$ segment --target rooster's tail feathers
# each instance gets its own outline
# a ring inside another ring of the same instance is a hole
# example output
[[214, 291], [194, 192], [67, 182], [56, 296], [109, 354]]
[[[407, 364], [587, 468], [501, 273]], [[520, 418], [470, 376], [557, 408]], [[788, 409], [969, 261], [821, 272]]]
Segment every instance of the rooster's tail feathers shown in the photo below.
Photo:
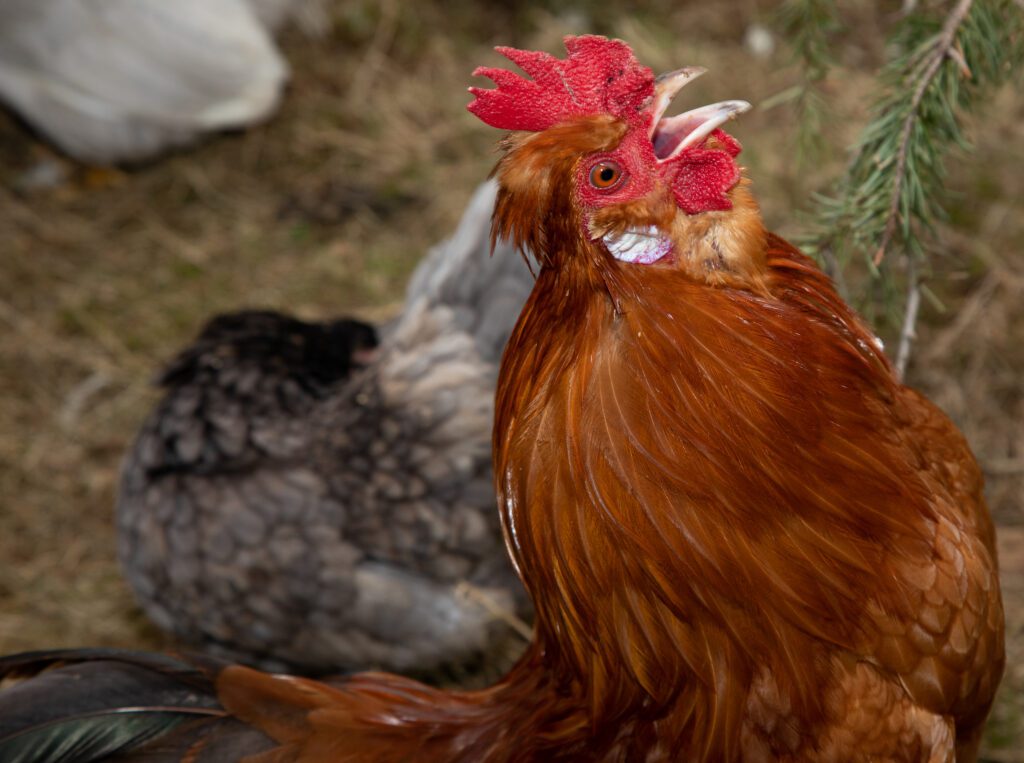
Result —
[[150, 763], [206, 762], [224, 760], [229, 750], [232, 756], [260, 752], [274, 746], [266, 736], [230, 717], [215, 698], [214, 681], [222, 666], [214, 661], [189, 661], [165, 655], [119, 650], [94, 649], [35, 652], [0, 658], [0, 675], [5, 688], [0, 694], [0, 759], [8, 763], [86, 763], [111, 760], [122, 761], [144, 760]]

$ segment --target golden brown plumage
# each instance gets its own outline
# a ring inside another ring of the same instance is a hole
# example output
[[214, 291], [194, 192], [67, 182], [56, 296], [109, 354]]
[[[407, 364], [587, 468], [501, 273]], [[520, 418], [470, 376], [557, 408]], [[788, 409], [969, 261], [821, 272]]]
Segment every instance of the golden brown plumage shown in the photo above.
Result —
[[[963, 438], [937, 408], [898, 382], [875, 340], [810, 260], [765, 230], [744, 182], [731, 188], [732, 209], [690, 215], [677, 208], [666, 182], [637, 197], [587, 208], [572, 181], [588, 156], [616, 150], [626, 123], [601, 114], [512, 139], [497, 172], [502, 184], [495, 229], [539, 250], [545, 266], [506, 351], [495, 428], [496, 469], [511, 548], [538, 610], [538, 636], [551, 663], [580, 679], [590, 711], [610, 721], [641, 713], [660, 717], [661, 745], [688, 759], [946, 759], [971, 760], [1002, 669], [1003, 631], [992, 525], [982, 497], [980, 472]], [[607, 231], [653, 225], [673, 242], [672, 254], [650, 265], [619, 261], [598, 241]]]
[[[977, 465], [949, 422], [927, 401], [899, 385], [868, 333], [809, 261], [775, 236], [763, 237], [766, 294], [709, 287], [668, 266], [644, 271], [613, 263], [619, 314], [601, 293], [565, 305], [560, 272], [544, 272], [510, 345], [499, 394], [497, 474], [502, 474], [507, 526], [515, 528], [514, 549], [556, 663], [588, 679], [598, 707], [613, 717], [655, 708], [686, 758], [852, 760], [858, 752], [917, 761], [952, 721], [965, 751], [974, 744], [1001, 673], [1002, 623], [991, 526], [984, 508]], [[882, 734], [876, 750], [864, 745], [884, 721], [908, 738]]]
[[258, 763], [349, 761], [812, 761], [972, 761], [1003, 665], [1003, 629], [992, 525], [983, 501], [979, 469], [961, 435], [938, 409], [897, 381], [876, 340], [811, 261], [763, 228], [756, 204], [732, 164], [739, 144], [713, 127], [740, 108], [732, 101], [659, 122], [667, 79], [656, 84], [622, 44], [595, 38], [568, 38], [569, 62], [506, 50], [540, 84], [567, 92], [542, 98], [508, 74], [487, 69], [500, 93], [519, 92], [566, 110], [549, 124], [541, 108], [479, 93], [473, 109], [492, 124], [518, 126], [495, 173], [501, 186], [493, 230], [533, 250], [542, 266], [506, 351], [498, 384], [494, 438], [495, 474], [506, 539], [537, 610], [533, 646], [503, 681], [486, 691], [447, 693], [395, 676], [365, 673], [329, 685], [231, 667], [216, 675], [216, 695], [229, 716], [267, 735]]

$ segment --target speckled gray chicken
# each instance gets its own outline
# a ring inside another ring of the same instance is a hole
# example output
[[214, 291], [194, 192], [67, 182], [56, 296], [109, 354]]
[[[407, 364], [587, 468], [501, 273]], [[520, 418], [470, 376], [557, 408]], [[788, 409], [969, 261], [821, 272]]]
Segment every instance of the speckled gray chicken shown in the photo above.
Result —
[[476, 658], [509, 626], [494, 613], [524, 614], [527, 600], [504, 552], [491, 478], [490, 449], [494, 385], [501, 351], [533, 280], [523, 260], [509, 251], [486, 256], [494, 188], [489, 183], [478, 190], [453, 238], [431, 251], [413, 276], [402, 315], [382, 329], [378, 347], [371, 327], [355, 322], [307, 324], [274, 313], [252, 312], [221, 317], [170, 365], [162, 378], [166, 396], [147, 419], [125, 462], [117, 511], [120, 556], [127, 577], [149, 617], [182, 641], [261, 666], [314, 672], [367, 667], [423, 671]]

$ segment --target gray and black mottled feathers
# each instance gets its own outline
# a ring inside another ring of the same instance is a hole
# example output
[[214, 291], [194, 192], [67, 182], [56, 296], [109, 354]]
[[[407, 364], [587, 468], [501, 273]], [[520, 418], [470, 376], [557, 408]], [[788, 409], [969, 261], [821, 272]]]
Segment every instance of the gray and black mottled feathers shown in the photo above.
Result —
[[188, 661], [167, 655], [109, 649], [82, 649], [24, 653], [0, 658], [0, 759], [6, 763], [81, 763], [138, 760], [150, 763], [219, 763], [270, 749], [274, 743], [265, 735], [228, 716], [217, 702], [213, 682], [221, 665], [212, 660]]
[[453, 238], [430, 253], [412, 279], [404, 312], [381, 332], [380, 345], [366, 367], [347, 367], [353, 351], [366, 350], [367, 338], [349, 326], [332, 339], [330, 326], [312, 326], [263, 312], [218, 318], [165, 372], [166, 395], [144, 425], [125, 462], [118, 505], [119, 552], [127, 576], [150, 617], [185, 641], [261, 667], [314, 673], [344, 668], [430, 669], [476, 657], [504, 626], [495, 620], [493, 610], [522, 611], [526, 600], [504, 553], [491, 480], [490, 449], [494, 386], [501, 350], [533, 280], [522, 258], [503, 244], [490, 258], [489, 221], [495, 190], [490, 183], [478, 190]]
[[358, 362], [359, 354], [374, 349], [378, 344], [377, 331], [373, 326], [354, 319], [341, 319], [322, 323], [302, 321], [273, 311], [247, 310], [217, 316], [206, 325], [197, 339], [167, 366], [157, 382], [163, 387], [172, 388], [196, 382], [219, 380], [221, 384], [234, 386], [241, 394], [255, 394], [255, 389], [246, 389], [246, 372], [256, 373], [278, 385], [290, 380], [313, 396], [320, 396], [327, 387], [348, 377]]
[[[497, 241], [493, 254], [488, 256], [491, 219], [497, 188], [495, 181], [489, 181], [477, 189], [453, 237], [432, 250], [415, 271], [407, 288], [406, 308], [422, 300], [429, 305], [446, 307], [452, 311], [454, 323], [462, 330], [471, 334], [484, 361], [490, 364], [498, 364], [505, 345], [521, 309], [533, 287], [534, 279], [522, 257], [507, 242]], [[408, 319], [408, 308], [402, 317]]]

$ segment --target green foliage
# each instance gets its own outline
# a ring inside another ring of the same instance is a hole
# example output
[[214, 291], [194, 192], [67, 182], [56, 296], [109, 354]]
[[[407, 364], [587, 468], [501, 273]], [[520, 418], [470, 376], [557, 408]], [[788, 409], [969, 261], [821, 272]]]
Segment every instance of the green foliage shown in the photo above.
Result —
[[790, 45], [801, 68], [802, 77], [801, 82], [762, 102], [762, 108], [768, 109], [792, 101], [798, 126], [797, 141], [797, 158], [802, 165], [819, 160], [824, 152], [823, 127], [828, 117], [828, 103], [822, 91], [822, 84], [835, 63], [831, 38], [839, 27], [835, 0], [786, 0], [778, 11], [778, 26]]
[[[845, 267], [855, 255], [862, 257], [875, 276], [874, 290], [880, 290], [890, 318], [897, 312], [899, 300], [894, 298], [897, 279], [909, 280], [908, 289], [917, 290], [918, 271], [928, 263], [925, 255], [937, 222], [945, 218], [946, 190], [944, 185], [947, 159], [953, 150], [968, 148], [963, 125], [964, 116], [980, 106], [991, 92], [1014, 72], [1022, 61], [1022, 11], [1013, 0], [959, 0], [955, 3], [916, 6], [896, 24], [889, 41], [890, 58], [879, 76], [880, 91], [871, 109], [871, 119], [855, 145], [853, 158], [832, 193], [818, 197], [815, 231], [805, 245], [833, 270]], [[908, 263], [902, 276], [894, 272], [895, 263]], [[821, 64], [809, 59], [820, 71]]]

